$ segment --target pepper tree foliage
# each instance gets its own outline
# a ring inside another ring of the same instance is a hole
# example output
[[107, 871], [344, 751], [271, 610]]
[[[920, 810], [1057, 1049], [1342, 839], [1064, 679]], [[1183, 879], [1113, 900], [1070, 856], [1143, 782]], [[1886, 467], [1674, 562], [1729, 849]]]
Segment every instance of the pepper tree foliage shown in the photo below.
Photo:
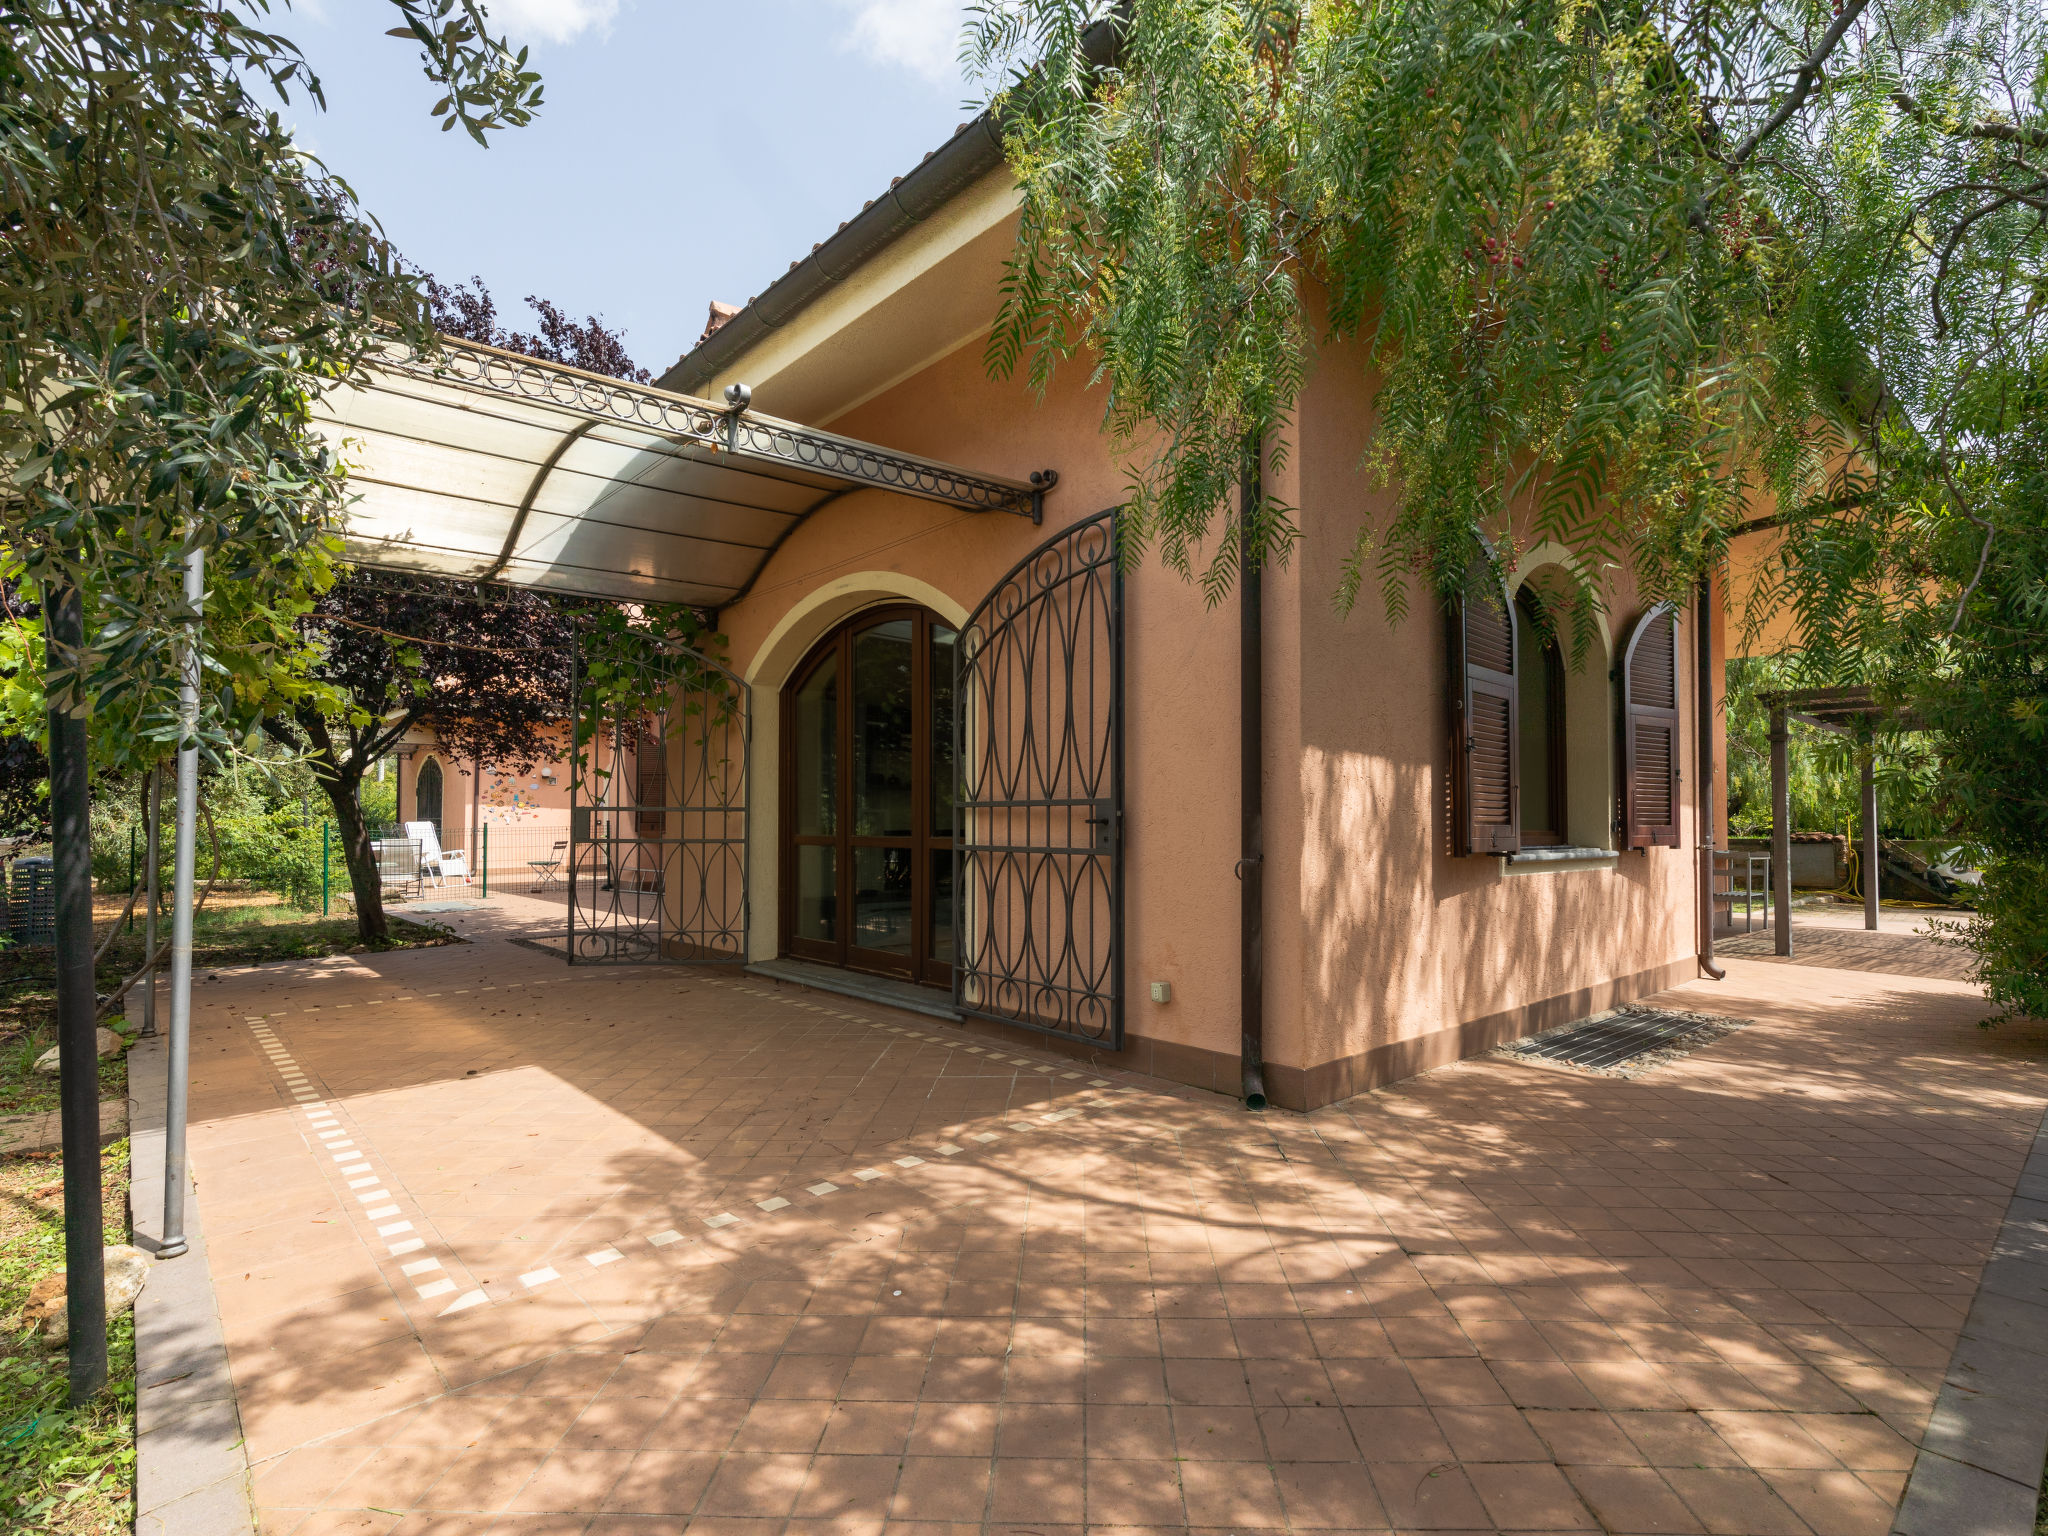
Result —
[[[1392, 618], [1512, 565], [1534, 540], [1553, 539], [1578, 556], [1575, 635], [1588, 636], [1610, 566], [1630, 567], [1646, 597], [1679, 597], [1723, 561], [1746, 520], [1776, 518], [1744, 617], [1796, 622], [1796, 683], [1873, 682], [1886, 700], [1914, 705], [1944, 763], [1951, 826], [1988, 856], [1986, 901], [1974, 935], [1995, 998], [2048, 1013], [2048, 807], [2039, 770], [2048, 651], [2048, 508], [2040, 436], [2048, 379], [2048, 19], [2033, 0], [1347, 0], [984, 0], [963, 48], [991, 81], [1024, 206], [987, 362], [1042, 387], [1063, 362], [1089, 368], [1128, 460], [1131, 537], [1222, 596], [1234, 578], [1241, 515], [1232, 496], [1249, 440], [1285, 454], [1288, 422], [1320, 349], [1351, 343], [1372, 389], [1366, 470], [1399, 486], [1398, 510], [1354, 527], [1340, 609], [1372, 584]], [[1282, 558], [1296, 536], [1294, 511], [1269, 495], [1247, 514], [1254, 546]]]
[[[44, 589], [76, 585], [86, 598], [87, 644], [50, 671], [47, 696], [55, 706], [91, 717], [100, 760], [154, 759], [180, 738], [175, 650], [194, 617], [182, 593], [182, 559], [192, 543], [208, 550], [208, 616], [201, 644], [208, 677], [200, 736], [216, 749], [226, 742], [240, 684], [259, 678], [286, 687], [299, 662], [295, 615], [330, 580], [345, 477], [310, 418], [315, 395], [361, 360], [383, 326], [425, 339], [419, 289], [344, 185], [296, 146], [274, 107], [298, 93], [320, 102], [319, 83], [289, 40], [258, 28], [268, 0], [10, 0], [0, 8], [0, 533], [17, 579]], [[541, 100], [537, 75], [487, 30], [478, 0], [391, 0], [433, 79], [449, 93], [444, 113], [476, 136], [526, 119]]]

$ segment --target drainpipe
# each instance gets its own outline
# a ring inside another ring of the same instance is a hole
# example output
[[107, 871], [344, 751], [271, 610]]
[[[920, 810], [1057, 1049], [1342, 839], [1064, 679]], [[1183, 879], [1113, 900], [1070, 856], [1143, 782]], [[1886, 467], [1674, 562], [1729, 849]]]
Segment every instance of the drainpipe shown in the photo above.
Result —
[[1263, 1073], [1263, 717], [1262, 557], [1250, 525], [1262, 499], [1261, 444], [1256, 440], [1249, 445], [1240, 490], [1240, 579], [1241, 857], [1236, 869], [1241, 888], [1241, 1087], [1247, 1109], [1262, 1110], [1267, 1102]]
[[1714, 610], [1711, 574], [1700, 577], [1696, 627], [1697, 657], [1696, 682], [1699, 756], [1698, 801], [1699, 820], [1700, 968], [1710, 979], [1723, 980], [1727, 973], [1715, 961], [1713, 883], [1715, 839], [1714, 684], [1713, 630]]
[[1861, 771], [1863, 838], [1862, 856], [1866, 931], [1876, 931], [1879, 927], [1881, 884], [1881, 842], [1879, 828], [1878, 794], [1875, 777], [1875, 733], [1866, 734], [1860, 767]]

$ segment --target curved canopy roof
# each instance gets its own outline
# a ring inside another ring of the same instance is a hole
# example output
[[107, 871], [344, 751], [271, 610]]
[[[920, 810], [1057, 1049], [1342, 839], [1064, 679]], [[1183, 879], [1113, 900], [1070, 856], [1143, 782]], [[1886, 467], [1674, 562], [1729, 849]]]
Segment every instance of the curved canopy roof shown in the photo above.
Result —
[[350, 469], [349, 556], [364, 565], [467, 580], [495, 580], [596, 597], [717, 607], [742, 596], [783, 538], [812, 511], [850, 490], [876, 488], [976, 511], [1005, 511], [1038, 518], [1051, 474], [1023, 481], [981, 474], [727, 406], [540, 361], [445, 337], [437, 354], [426, 357], [395, 339], [357, 376], [322, 397], [317, 416]]

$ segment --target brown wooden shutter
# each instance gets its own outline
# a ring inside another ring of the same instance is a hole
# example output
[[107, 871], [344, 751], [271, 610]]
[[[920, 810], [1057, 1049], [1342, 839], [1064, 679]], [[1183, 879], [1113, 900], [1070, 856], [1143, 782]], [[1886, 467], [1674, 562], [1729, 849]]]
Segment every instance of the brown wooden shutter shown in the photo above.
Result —
[[1680, 783], [1677, 616], [1675, 608], [1666, 602], [1651, 609], [1638, 620], [1625, 644], [1620, 669], [1622, 831], [1627, 848], [1676, 847], [1679, 843]]
[[1504, 587], [1496, 586], [1489, 572], [1484, 595], [1457, 599], [1450, 614], [1450, 678], [1453, 719], [1453, 818], [1457, 852], [1468, 856], [1519, 852], [1519, 740], [1516, 623], [1514, 607]]

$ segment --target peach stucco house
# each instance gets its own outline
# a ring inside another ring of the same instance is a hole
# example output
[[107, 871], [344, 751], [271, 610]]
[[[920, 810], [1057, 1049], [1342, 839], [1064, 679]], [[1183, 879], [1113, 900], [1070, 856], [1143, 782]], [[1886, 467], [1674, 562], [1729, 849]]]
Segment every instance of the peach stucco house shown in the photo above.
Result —
[[[1521, 679], [1497, 677], [1510, 650], [1497, 613], [1475, 610], [1469, 644], [1429, 613], [1390, 626], [1370, 602], [1339, 618], [1330, 602], [1355, 525], [1391, 503], [1357, 470], [1368, 406], [1356, 359], [1327, 355], [1307, 391], [1275, 490], [1299, 510], [1301, 542], [1291, 562], [1264, 575], [1257, 659], [1262, 862], [1246, 863], [1241, 596], [1218, 607], [1156, 561], [1090, 577], [1122, 638], [1121, 784], [1103, 846], [1117, 844], [1121, 1045], [1047, 998], [1038, 1020], [1094, 1056], [1227, 1093], [1240, 1091], [1245, 1018], [1262, 1013], [1263, 1082], [1274, 1103], [1307, 1108], [1641, 996], [1700, 973], [1701, 927], [1694, 616], [1663, 611], [1646, 628], [1632, 717], [1611, 677], [1641, 608], [1624, 574], [1612, 584], [1601, 654], [1574, 671], [1522, 640]], [[1056, 470], [1040, 526], [1017, 516], [969, 516], [874, 489], [839, 496], [788, 531], [742, 596], [717, 611], [732, 667], [753, 687], [749, 955], [755, 962], [895, 975], [950, 1007], [952, 901], [970, 924], [1002, 926], [991, 891], [951, 892], [950, 749], [929, 724], [954, 708], [948, 659], [971, 615], [1047, 537], [1083, 530], [1049, 557], [1062, 581], [1100, 555], [1084, 544], [1124, 484], [1082, 368], [1068, 368], [1042, 404], [984, 372], [981, 353], [1015, 226], [1016, 191], [984, 123], [973, 124], [758, 297], [727, 315], [660, 382], [700, 398], [745, 384], [754, 409], [897, 449], [1015, 477]], [[826, 785], [858, 742], [846, 716], [889, 715], [915, 757], [875, 793], [903, 803], [863, 822], [861, 763]], [[1508, 833], [1484, 761], [1512, 720], [1520, 750], [1495, 762], [1520, 783], [1520, 839]], [[1104, 681], [1086, 654], [1051, 689], [1036, 727]], [[1626, 772], [1654, 799], [1652, 835], [1628, 836]], [[1537, 581], [1563, 551], [1539, 546], [1521, 562], [1516, 581]], [[1263, 898], [1248, 959], [1244, 880]], [[1029, 996], [986, 1009], [1033, 1022]], [[1454, 774], [1454, 741], [1479, 771]], [[879, 887], [899, 887], [896, 901], [862, 904]], [[1055, 942], [1087, 942], [1075, 917]]]
[[1116, 521], [1125, 479], [1082, 369], [1068, 368], [1042, 402], [981, 364], [1015, 227], [1016, 191], [985, 119], [969, 125], [744, 307], [715, 306], [705, 336], [650, 390], [457, 343], [439, 357], [395, 352], [383, 373], [325, 404], [364, 495], [350, 541], [365, 563], [701, 608], [724, 639], [666, 722], [596, 720], [569, 800], [568, 945], [573, 960], [714, 960], [892, 1003], [1202, 1087], [1308, 1108], [1660, 990], [1711, 965], [1702, 834], [1711, 835], [1718, 638], [1698, 645], [1697, 611], [1647, 607], [1615, 571], [1596, 653], [1574, 670], [1514, 616], [1566, 553], [1534, 546], [1498, 599], [1390, 625], [1370, 601], [1341, 617], [1331, 602], [1356, 527], [1393, 504], [1358, 468], [1370, 407], [1356, 356], [1324, 353], [1268, 476], [1301, 529], [1292, 558], [1215, 606], [1155, 559], [1119, 566]]

